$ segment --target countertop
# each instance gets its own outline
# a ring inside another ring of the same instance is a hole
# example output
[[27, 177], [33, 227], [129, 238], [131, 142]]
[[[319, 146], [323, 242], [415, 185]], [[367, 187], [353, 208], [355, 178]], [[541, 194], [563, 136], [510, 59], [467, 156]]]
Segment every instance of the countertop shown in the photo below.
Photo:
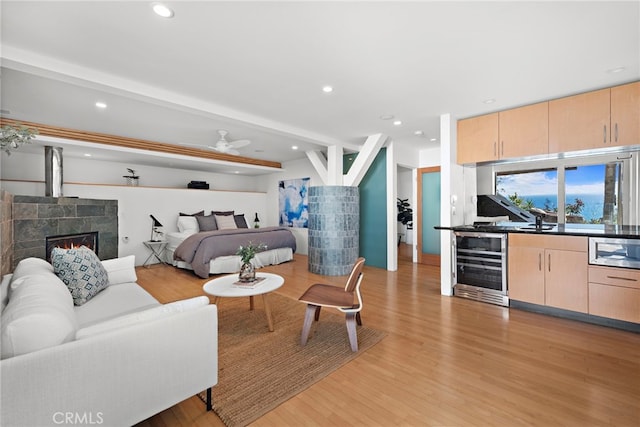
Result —
[[469, 232], [494, 233], [520, 233], [535, 234], [566, 235], [596, 237], [627, 238], [636, 238], [640, 239], [640, 226], [632, 225], [615, 225], [593, 224], [543, 224], [543, 228], [539, 230], [535, 228], [535, 224], [515, 222], [499, 222], [494, 225], [471, 225], [449, 226], [435, 226], [434, 228], [440, 230], [445, 230]]

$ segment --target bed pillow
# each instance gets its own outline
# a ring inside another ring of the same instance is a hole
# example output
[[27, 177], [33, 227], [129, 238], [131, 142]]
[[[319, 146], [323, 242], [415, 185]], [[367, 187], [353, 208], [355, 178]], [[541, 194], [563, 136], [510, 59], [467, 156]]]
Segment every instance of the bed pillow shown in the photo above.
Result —
[[109, 285], [108, 273], [99, 259], [93, 251], [85, 246], [70, 249], [54, 248], [52, 252], [52, 263], [55, 273], [65, 284], [71, 293], [75, 306], [83, 305]]
[[231, 211], [212, 211], [212, 215], [225, 216], [230, 216], [234, 215], [235, 212], [233, 210]]
[[230, 229], [236, 229], [238, 228], [235, 222], [234, 217], [233, 215], [214, 215], [217, 226], [219, 230]]
[[199, 225], [197, 219], [202, 216], [196, 216], [184, 215], [178, 217], [177, 225], [179, 232], [183, 233], [184, 232], [189, 232], [192, 234], [199, 232]]
[[249, 228], [245, 218], [244, 215], [245, 214], [236, 214], [238, 215], [234, 215], [234, 220], [237, 227], [238, 228]]
[[201, 210], [201, 211], [191, 214], [189, 214], [181, 212], [180, 211], [179, 216], [203, 216], [204, 214], [204, 210]]
[[135, 269], [135, 255], [129, 255], [129, 256], [111, 259], [102, 261], [102, 264], [108, 274], [109, 285], [114, 285], [118, 284], [135, 282], [137, 281], [137, 277]]
[[197, 221], [198, 225], [200, 231], [213, 231], [218, 229], [216, 219], [214, 215], [210, 215], [206, 216], [197, 216], [195, 217]]

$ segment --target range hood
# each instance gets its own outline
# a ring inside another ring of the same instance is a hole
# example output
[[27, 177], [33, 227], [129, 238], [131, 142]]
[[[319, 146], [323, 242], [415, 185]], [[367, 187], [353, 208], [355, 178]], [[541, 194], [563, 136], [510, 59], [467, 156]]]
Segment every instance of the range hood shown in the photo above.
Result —
[[477, 216], [489, 217], [508, 216], [510, 221], [519, 222], [535, 222], [536, 216], [518, 207], [505, 197], [498, 195], [477, 195]]

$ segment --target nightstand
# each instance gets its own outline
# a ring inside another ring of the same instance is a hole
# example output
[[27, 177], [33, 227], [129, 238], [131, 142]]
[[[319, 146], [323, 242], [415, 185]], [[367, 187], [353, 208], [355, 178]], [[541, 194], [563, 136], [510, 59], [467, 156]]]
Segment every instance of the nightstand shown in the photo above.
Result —
[[166, 264], [166, 262], [163, 258], [164, 252], [167, 245], [167, 241], [144, 241], [143, 243], [151, 252], [143, 264], [143, 267], [149, 268], [152, 264], [150, 261], [155, 257], [161, 264]]

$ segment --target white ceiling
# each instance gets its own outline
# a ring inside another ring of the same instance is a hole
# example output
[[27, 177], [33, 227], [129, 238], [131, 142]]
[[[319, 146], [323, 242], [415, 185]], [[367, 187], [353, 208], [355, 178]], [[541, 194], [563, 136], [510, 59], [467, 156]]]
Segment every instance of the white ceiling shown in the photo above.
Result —
[[[439, 144], [439, 116], [444, 113], [466, 117], [640, 79], [640, 1], [452, 2], [268, 2], [166, 1], [176, 14], [171, 20], [155, 16], [148, 1], [103, 2], [91, 1], [5, 1], [0, 2], [2, 77], [1, 107], [4, 117], [175, 144], [212, 145], [217, 139], [216, 129], [228, 129], [230, 139], [251, 139], [252, 144], [240, 150], [242, 156], [280, 161], [306, 157], [303, 152], [341, 143], [350, 151], [361, 145], [369, 134], [385, 133], [399, 144], [421, 149]], [[97, 159], [129, 160], [130, 153], [93, 150]], [[132, 157], [143, 164], [167, 165], [167, 157]], [[195, 164], [177, 161], [181, 165], [220, 172], [210, 162]], [[379, 117], [388, 113], [403, 121], [401, 127]], [[70, 146], [65, 155], [79, 155], [88, 148]], [[105, 111], [94, 108], [96, 100], [109, 104]], [[329, 95], [321, 90], [325, 84], [335, 87]], [[619, 73], [609, 71], [624, 66]], [[425, 136], [413, 135], [421, 129]]]

